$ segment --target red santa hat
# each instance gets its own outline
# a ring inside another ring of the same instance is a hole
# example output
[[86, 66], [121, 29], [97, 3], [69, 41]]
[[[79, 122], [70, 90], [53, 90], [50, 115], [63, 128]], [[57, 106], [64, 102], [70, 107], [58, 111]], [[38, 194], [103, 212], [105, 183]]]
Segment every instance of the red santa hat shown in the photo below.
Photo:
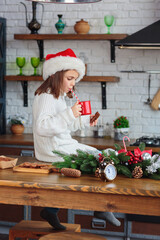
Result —
[[65, 49], [67, 50], [54, 54], [48, 54], [46, 57], [46, 59], [43, 65], [43, 79], [45, 80], [50, 76], [58, 71], [65, 70], [76, 70], [79, 74], [78, 79], [77, 77], [76, 82], [79, 82], [83, 77], [85, 73], [85, 65], [81, 59], [77, 58], [75, 54], [72, 49]]

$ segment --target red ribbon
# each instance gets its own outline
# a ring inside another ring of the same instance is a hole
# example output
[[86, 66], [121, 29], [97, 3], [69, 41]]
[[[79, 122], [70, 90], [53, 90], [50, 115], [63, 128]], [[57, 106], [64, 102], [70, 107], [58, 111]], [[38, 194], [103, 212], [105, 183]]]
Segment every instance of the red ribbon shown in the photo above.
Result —
[[[143, 153], [149, 153], [152, 157], [152, 150], [146, 150], [142, 151], [138, 148], [137, 148], [135, 149], [134, 150], [134, 155], [130, 152], [132, 151], [128, 151], [129, 155], [132, 155], [137, 157], [141, 157]], [[118, 152], [118, 154], [124, 152], [125, 153], [126, 152], [127, 153], [125, 149], [120, 149]]]
[[136, 149], [134, 149], [134, 155], [138, 157], [142, 156], [143, 153], [149, 153], [152, 157], [152, 150], [146, 150], [142, 151], [138, 148]]

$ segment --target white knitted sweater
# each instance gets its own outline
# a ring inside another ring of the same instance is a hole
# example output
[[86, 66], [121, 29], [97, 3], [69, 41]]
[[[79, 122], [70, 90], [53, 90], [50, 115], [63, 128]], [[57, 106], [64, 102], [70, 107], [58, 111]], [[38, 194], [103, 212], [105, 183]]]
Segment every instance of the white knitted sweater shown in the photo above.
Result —
[[55, 150], [68, 154], [76, 154], [76, 150], [79, 149], [86, 151], [95, 151], [96, 149], [86, 145], [79, 143], [71, 137], [71, 131], [76, 131], [76, 130], [84, 128], [85, 125], [89, 125], [89, 118], [88, 116], [76, 118], [74, 116], [71, 107], [67, 107], [65, 99], [65, 96], [61, 96], [57, 99], [52, 95], [48, 93], [44, 93], [39, 95], [36, 95], [33, 104], [33, 131], [34, 143], [35, 155], [38, 160], [48, 162], [63, 161], [63, 159], [58, 157], [52, 152]]

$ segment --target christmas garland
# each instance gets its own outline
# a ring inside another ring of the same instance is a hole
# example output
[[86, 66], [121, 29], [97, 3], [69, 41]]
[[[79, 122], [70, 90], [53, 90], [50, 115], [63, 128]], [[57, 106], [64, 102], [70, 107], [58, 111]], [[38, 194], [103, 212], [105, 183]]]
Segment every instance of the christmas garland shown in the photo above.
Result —
[[60, 169], [65, 168], [69, 168], [76, 169], [80, 170], [83, 174], [95, 174], [96, 170], [102, 162], [112, 162], [116, 168], [118, 173], [126, 176], [130, 178], [139, 178], [143, 177], [155, 179], [160, 181], [160, 153], [152, 156], [152, 150], [145, 151], [145, 144], [141, 143], [138, 148], [134, 149], [134, 152], [128, 151], [126, 149], [122, 149], [118, 144], [115, 144], [115, 149], [107, 149], [100, 152], [96, 152], [90, 153], [79, 150], [77, 150], [77, 154], [71, 154], [69, 155], [63, 154], [57, 151], [52, 151], [64, 159], [64, 162], [58, 162], [52, 164]]
[[[115, 144], [115, 147], [116, 151], [108, 151], [110, 152], [108, 158], [112, 159], [113, 160], [118, 173], [118, 174], [122, 174], [128, 177], [132, 178], [132, 177], [136, 178], [147, 177], [145, 178], [150, 178], [158, 180], [160, 180], [160, 153], [153, 156], [152, 155], [152, 150], [145, 150], [145, 144], [141, 143], [138, 148], [134, 149], [134, 152], [129, 151], [125, 151], [127, 150], [121, 148], [118, 144]], [[104, 155], [106, 156], [106, 154], [104, 151]]]
[[53, 163], [53, 165], [61, 169], [64, 168], [71, 168], [80, 170], [82, 173], [87, 174], [94, 174], [96, 170], [99, 165], [99, 163], [96, 157], [92, 154], [86, 152], [80, 151], [82, 150], [77, 150], [77, 154], [66, 155], [61, 153], [57, 151], [54, 151], [52, 152], [58, 155], [64, 159], [64, 162], [59, 162]]

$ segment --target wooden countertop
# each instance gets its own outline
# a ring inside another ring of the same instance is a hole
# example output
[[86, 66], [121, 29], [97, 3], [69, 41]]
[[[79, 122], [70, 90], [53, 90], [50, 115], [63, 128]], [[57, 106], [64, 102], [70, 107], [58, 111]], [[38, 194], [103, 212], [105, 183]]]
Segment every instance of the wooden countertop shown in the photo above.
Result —
[[[80, 142], [80, 143], [89, 145], [98, 149], [101, 150], [108, 148], [114, 148], [114, 144], [116, 143], [123, 147], [123, 141], [116, 141], [113, 139], [100, 138], [88, 137], [73, 137]], [[13, 135], [15, 134], [7, 134], [3, 135], [0, 135], [0, 145], [16, 145], [29, 146], [33, 146], [33, 135], [31, 134]], [[138, 146], [129, 146], [129, 144], [135, 142], [135, 139], [130, 139], [130, 143], [127, 141], [126, 140], [126, 145], [128, 150], [132, 150], [136, 148]], [[160, 151], [160, 147], [152, 147], [153, 152], [158, 152]], [[146, 149], [151, 149], [150, 147], [146, 147]]]
[[[74, 209], [121, 212], [128, 213], [160, 216], [160, 181], [149, 179], [131, 179], [123, 176], [118, 176], [113, 182], [104, 182], [92, 175], [83, 175], [79, 178], [66, 177], [58, 173], [43, 174], [35, 173], [27, 173], [15, 172], [11, 169], [0, 170], [0, 203], [9, 204], [56, 207]], [[29, 157], [18, 157], [18, 164], [25, 161], [33, 162], [37, 159]]]

